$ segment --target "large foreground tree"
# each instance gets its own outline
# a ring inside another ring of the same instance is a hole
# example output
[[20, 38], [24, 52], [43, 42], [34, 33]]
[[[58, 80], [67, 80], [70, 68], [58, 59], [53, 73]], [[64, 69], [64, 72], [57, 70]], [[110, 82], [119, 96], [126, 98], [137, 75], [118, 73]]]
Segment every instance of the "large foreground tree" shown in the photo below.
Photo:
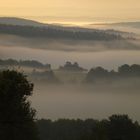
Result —
[[28, 81], [26, 77], [21, 73], [15, 71], [11, 71], [7, 70], [8, 71], [1, 71], [0, 74], [0, 140], [38, 140], [38, 136], [37, 131], [35, 124], [35, 110], [31, 108], [30, 103], [27, 99], [28, 97], [32, 95], [33, 88], [33, 84]]

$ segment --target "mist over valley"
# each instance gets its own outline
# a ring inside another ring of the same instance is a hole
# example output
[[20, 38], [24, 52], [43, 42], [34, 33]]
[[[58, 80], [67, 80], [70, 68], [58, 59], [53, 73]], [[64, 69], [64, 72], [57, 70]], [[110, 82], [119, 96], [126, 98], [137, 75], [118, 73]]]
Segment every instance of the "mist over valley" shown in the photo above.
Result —
[[[54, 120], [60, 118], [79, 118], [84, 119], [93, 117], [98, 119], [105, 118], [114, 113], [125, 114], [129, 114], [131, 117], [140, 121], [139, 107], [139, 85], [140, 79], [139, 77], [113, 78], [111, 80], [107, 78], [97, 79], [96, 82], [85, 84], [84, 81], [88, 73], [91, 69], [100, 66], [109, 71], [113, 70], [117, 71], [119, 66], [126, 64], [132, 65], [135, 64], [140, 64], [140, 42], [138, 36], [140, 35], [134, 30], [122, 31], [114, 25], [103, 28], [97, 28], [91, 29], [91, 27], [70, 27], [46, 24], [39, 23], [22, 19], [14, 19], [4, 18], [0, 20], [0, 58], [4, 60], [9, 59], [14, 59], [20, 61], [21, 67], [16, 61], [16, 66], [11, 68], [17, 69], [27, 74], [35, 86], [34, 95], [30, 99], [33, 105], [37, 110], [38, 114], [38, 118], [49, 118]], [[84, 69], [88, 71], [63, 71], [63, 66], [67, 61], [72, 63], [77, 62], [79, 66], [78, 70]], [[28, 64], [30, 59], [30, 65], [34, 59], [41, 62], [40, 67], [26, 66], [22, 64]], [[51, 64], [51, 68], [53, 72], [47, 72], [48, 68], [43, 67], [47, 64]], [[61, 70], [58, 69], [61, 65]]]

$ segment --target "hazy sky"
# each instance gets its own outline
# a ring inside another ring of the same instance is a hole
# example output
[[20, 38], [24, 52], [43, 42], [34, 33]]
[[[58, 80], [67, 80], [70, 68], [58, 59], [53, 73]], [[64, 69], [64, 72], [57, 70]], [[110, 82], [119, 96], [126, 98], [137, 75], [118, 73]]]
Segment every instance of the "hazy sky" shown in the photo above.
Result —
[[51, 20], [72, 21], [83, 21], [87, 22], [94, 21], [109, 21], [132, 20], [139, 20], [140, 18], [140, 0], [0, 0], [0, 16], [12, 16], [33, 17], [38, 17], [43, 18], [42, 19], [46, 17], [46, 20], [50, 19]]

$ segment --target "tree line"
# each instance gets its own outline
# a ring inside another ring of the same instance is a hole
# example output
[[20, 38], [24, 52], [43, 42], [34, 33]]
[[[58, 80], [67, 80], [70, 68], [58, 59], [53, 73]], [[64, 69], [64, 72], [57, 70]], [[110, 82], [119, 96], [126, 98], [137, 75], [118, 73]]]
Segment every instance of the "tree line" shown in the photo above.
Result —
[[36, 68], [40, 68], [45, 69], [43, 68], [50, 69], [51, 69], [51, 65], [49, 64], [42, 64], [41, 62], [34, 60], [20, 60], [18, 61], [14, 59], [8, 59], [6, 60], [0, 59], [0, 66], [20, 66], [18, 67], [22, 66]]
[[129, 78], [140, 78], [140, 65], [136, 64], [131, 65], [125, 64], [123, 66], [122, 64], [119, 68], [118, 66], [118, 70], [116, 71], [113, 70], [109, 71], [108, 70], [101, 67], [92, 68], [88, 73], [85, 79], [85, 82], [90, 83], [96, 82], [96, 80], [113, 80], [117, 79], [115, 80], [122, 78], [124, 79]]
[[[117, 70], [110, 70], [110, 71], [100, 66], [93, 68], [91, 68], [87, 73], [87, 69], [83, 68], [76, 62], [72, 63], [68, 61], [63, 65], [65, 66], [60, 66], [57, 70], [57, 71], [68, 72], [74, 72], [85, 73], [85, 78], [81, 81], [81, 85], [83, 83], [96, 83], [97, 81], [108, 82], [114, 81], [117, 80], [126, 79], [127, 81], [127, 78], [135, 78], [139, 79], [140, 77], [140, 66], [139, 64], [135, 64], [131, 65], [126, 64], [119, 66]], [[13, 59], [9, 59], [5, 60], [0, 59], [0, 66], [4, 66], [5, 68], [16, 67], [17, 71], [20, 67], [29, 67], [33, 68], [31, 72], [28, 72], [28, 76], [35, 80], [39, 79], [41, 80], [46, 79], [47, 83], [63, 83], [60, 76], [58, 79], [56, 72], [55, 74], [55, 70], [52, 70], [51, 65], [52, 64], [42, 64], [42, 63], [35, 60], [22, 60], [18, 61]], [[39, 69], [42, 69], [42, 71], [37, 70]], [[24, 68], [23, 69], [24, 71]], [[26, 71], [25, 72], [26, 74]]]
[[80, 65], [76, 62], [73, 63], [73, 64], [69, 61], [68, 61], [63, 65], [65, 66], [60, 66], [58, 70], [63, 71], [71, 71], [80, 72], [87, 71], [87, 69], [85, 69], [79, 66]]
[[100, 121], [98, 120], [91, 119], [81, 120], [80, 119], [74, 120], [64, 119], [60, 119], [56, 121], [46, 120], [45, 119], [39, 120], [37, 121], [37, 125], [39, 129], [39, 132], [40, 140], [139, 140], [140, 138], [140, 125], [135, 120], [135, 122], [126, 115], [113, 115], [108, 118], [109, 119], [104, 119]]
[[[87, 72], [85, 71], [87, 70], [79, 66], [79, 64], [75, 62], [75, 63], [72, 64], [71, 62], [65, 62], [67, 63], [63, 66], [60, 66], [58, 70], [58, 71], [62, 71], [62, 73], [68, 72], [68, 75], [71, 71], [71, 73], [75, 72], [76, 73], [78, 72], [82, 74], [82, 73], [85, 74], [85, 77], [82, 78], [84, 79], [80, 81], [80, 84], [101, 84], [101, 83], [105, 84], [105, 83], [107, 84], [111, 82], [114, 83], [112, 82], [120, 81], [125, 82], [122, 80], [127, 80], [127, 83], [132, 82], [136, 79], [140, 79], [140, 65], [136, 64], [131, 65], [125, 64], [118, 67], [118, 70], [114, 71], [115, 70], [110, 70], [110, 71], [99, 66], [91, 69]], [[50, 70], [52, 71], [47, 71], [41, 72], [33, 70], [33, 72], [28, 75], [32, 77], [31, 78], [39, 79], [41, 80], [46, 79], [46, 82], [49, 83], [57, 83], [62, 84], [64, 83], [63, 79], [62, 81], [60, 76], [58, 79], [57, 75], [58, 74], [54, 72], [56, 71]], [[78, 78], [77, 81], [75, 81], [75, 78], [76, 77], [71, 77], [74, 78], [69, 80], [72, 80], [79, 83]]]

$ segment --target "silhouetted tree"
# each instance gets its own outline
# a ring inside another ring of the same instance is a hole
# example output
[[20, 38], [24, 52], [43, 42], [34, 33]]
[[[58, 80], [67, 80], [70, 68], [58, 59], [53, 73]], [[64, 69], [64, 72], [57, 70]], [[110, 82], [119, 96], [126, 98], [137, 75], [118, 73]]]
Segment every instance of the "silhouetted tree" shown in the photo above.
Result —
[[29, 82], [23, 74], [15, 71], [11, 71], [7, 70], [7, 71], [0, 72], [0, 140], [38, 140], [38, 136], [36, 127], [35, 122], [35, 110], [30, 107], [30, 103], [27, 99], [28, 97], [32, 95], [33, 88], [33, 84]]
[[76, 72], [81, 71], [87, 71], [87, 70], [79, 66], [80, 65], [76, 62], [75, 61], [72, 65], [72, 63], [68, 61], [63, 65], [65, 66], [60, 66], [59, 69], [60, 70], [64, 71], [62, 70], [67, 71], [78, 71]]
[[128, 75], [130, 72], [130, 66], [126, 64], [124, 65], [123, 65], [118, 68], [118, 72], [122, 75]]
[[129, 115], [113, 115], [110, 117], [109, 118], [110, 123], [109, 128], [109, 139], [112, 140], [130, 140], [134, 139], [133, 140], [137, 139], [137, 134], [138, 136], [137, 129], [137, 125], [134, 123], [133, 122], [128, 116]]
[[107, 79], [111, 76], [109, 76], [110, 73], [108, 71], [101, 67], [95, 67], [97, 68], [92, 68], [88, 73], [85, 80], [87, 83], [91, 83], [96, 81], [98, 79], [102, 79], [100, 80]]

